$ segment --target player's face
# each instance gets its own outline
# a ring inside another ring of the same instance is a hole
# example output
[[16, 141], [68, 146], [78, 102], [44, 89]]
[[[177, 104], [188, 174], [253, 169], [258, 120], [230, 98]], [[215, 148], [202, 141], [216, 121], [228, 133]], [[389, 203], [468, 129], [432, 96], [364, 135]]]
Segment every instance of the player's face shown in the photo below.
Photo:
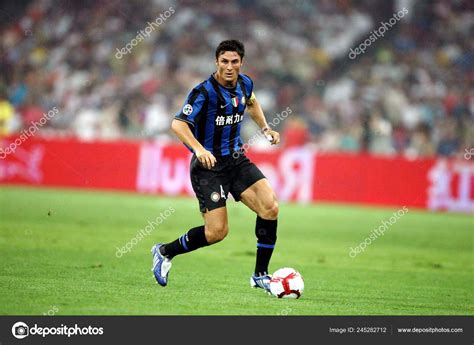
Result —
[[219, 56], [216, 62], [217, 67], [217, 71], [218, 77], [222, 80], [227, 84], [235, 84], [237, 80], [242, 64], [242, 60], [237, 52], [230, 51], [226, 51]]

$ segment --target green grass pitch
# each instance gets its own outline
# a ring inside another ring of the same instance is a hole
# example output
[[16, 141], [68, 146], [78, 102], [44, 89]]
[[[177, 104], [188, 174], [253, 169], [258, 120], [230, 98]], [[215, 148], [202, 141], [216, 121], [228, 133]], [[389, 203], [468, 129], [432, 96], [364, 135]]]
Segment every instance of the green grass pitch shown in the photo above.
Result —
[[[301, 272], [305, 280], [305, 292], [300, 300], [283, 300], [266, 295], [263, 291], [249, 288], [249, 278], [254, 266], [255, 255], [254, 214], [239, 203], [229, 202], [230, 233], [222, 243], [174, 258], [168, 286], [164, 288], [157, 285], [152, 275], [150, 247], [156, 242], [173, 240], [192, 227], [202, 224], [196, 199], [172, 198], [122, 193], [0, 187], [0, 314], [27, 315], [41, 315], [48, 312], [58, 315], [352, 315], [473, 315], [473, 241], [474, 227], [473, 217], [468, 215], [424, 212], [412, 209], [356, 258], [349, 258], [349, 249], [364, 240], [383, 220], [387, 220], [396, 209], [321, 204], [303, 205], [281, 204], [278, 240], [270, 268], [293, 267]], [[133, 247], [131, 251], [119, 259], [115, 255], [118, 246], [123, 246], [152, 220], [171, 206], [176, 211]]]

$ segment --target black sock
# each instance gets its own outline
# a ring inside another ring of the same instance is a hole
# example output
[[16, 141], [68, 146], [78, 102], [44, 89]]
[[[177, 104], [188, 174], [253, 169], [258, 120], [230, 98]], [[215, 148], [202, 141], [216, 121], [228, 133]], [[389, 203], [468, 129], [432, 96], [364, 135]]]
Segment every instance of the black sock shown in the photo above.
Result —
[[258, 276], [264, 275], [268, 273], [268, 266], [273, 252], [277, 237], [276, 235], [277, 229], [277, 220], [266, 220], [261, 218], [257, 215], [256, 226], [257, 245], [256, 262], [255, 271], [255, 275]]
[[204, 226], [200, 226], [191, 229], [185, 234], [180, 237], [174, 241], [166, 244], [160, 247], [160, 253], [170, 259], [177, 255], [189, 252], [208, 245], [205, 235], [205, 230]]

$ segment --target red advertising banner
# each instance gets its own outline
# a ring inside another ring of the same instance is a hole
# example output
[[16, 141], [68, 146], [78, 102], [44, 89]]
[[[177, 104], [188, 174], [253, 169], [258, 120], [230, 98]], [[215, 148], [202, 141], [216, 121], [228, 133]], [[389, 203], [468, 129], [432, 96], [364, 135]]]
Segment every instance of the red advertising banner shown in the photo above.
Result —
[[[457, 160], [433, 159], [408, 160], [401, 157], [378, 157], [362, 154], [350, 154], [334, 153], [320, 154], [304, 148], [293, 148], [285, 150], [264, 152], [251, 151], [247, 156], [259, 166], [270, 181], [280, 200], [304, 203], [322, 201], [391, 206], [411, 206], [429, 209], [463, 212], [474, 212], [474, 159], [466, 158]], [[0, 184], [17, 184], [41, 186], [118, 190], [167, 195], [194, 195], [189, 180], [189, 163], [191, 155], [182, 145], [157, 142], [130, 142], [126, 141], [106, 142], [82, 142], [72, 139], [56, 139], [34, 138], [24, 141], [8, 138], [0, 142]]]

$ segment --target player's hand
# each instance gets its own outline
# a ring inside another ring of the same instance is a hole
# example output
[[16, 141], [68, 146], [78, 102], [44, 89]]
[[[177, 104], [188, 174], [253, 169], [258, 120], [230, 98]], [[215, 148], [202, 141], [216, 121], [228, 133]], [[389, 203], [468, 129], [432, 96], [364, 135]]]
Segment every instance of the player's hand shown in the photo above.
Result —
[[279, 143], [280, 141], [280, 134], [277, 132], [270, 129], [265, 132], [265, 135], [269, 141], [270, 141], [271, 145], [275, 145]]
[[210, 169], [216, 165], [217, 161], [215, 157], [214, 157], [212, 153], [207, 150], [203, 149], [201, 150], [197, 150], [195, 154], [196, 154], [196, 156], [199, 161], [205, 168]]

